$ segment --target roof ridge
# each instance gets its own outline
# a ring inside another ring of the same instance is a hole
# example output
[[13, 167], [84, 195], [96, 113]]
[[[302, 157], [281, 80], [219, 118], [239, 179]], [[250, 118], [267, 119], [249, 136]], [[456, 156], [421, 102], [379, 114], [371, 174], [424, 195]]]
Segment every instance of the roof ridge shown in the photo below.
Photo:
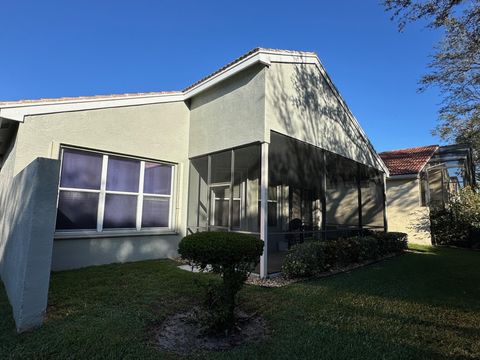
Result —
[[383, 154], [387, 153], [403, 151], [414, 150], [425, 148], [429, 148], [438, 147], [440, 146], [437, 144], [434, 144], [430, 145], [418, 146], [416, 147], [406, 148], [390, 150], [379, 152], [379, 154]]
[[213, 72], [196, 81], [182, 90], [163, 91], [153, 92], [126, 93], [116, 94], [94, 95], [69, 96], [65, 97], [52, 98], [24, 99], [8, 101], [0, 101], [0, 105], [29, 104], [54, 102], [56, 101], [60, 102], [64, 101], [104, 99], [143, 96], [151, 96], [183, 93], [189, 90], [219, 73], [246, 58], [259, 52], [287, 53], [293, 55], [297, 54], [300, 55], [306, 55], [317, 56], [315, 52], [295, 50], [280, 49], [257, 47], [255, 47], [237, 58], [222, 66]]
[[0, 101], [0, 105], [26, 104], [32, 103], [33, 104], [41, 102], [44, 103], [60, 101], [86, 100], [119, 98], [128, 97], [154, 96], [158, 95], [178, 94], [182, 91], [160, 91], [158, 92], [149, 92], [127, 93], [112, 94], [96, 95], [74, 96], [68, 96], [56, 98], [25, 99], [10, 101]]

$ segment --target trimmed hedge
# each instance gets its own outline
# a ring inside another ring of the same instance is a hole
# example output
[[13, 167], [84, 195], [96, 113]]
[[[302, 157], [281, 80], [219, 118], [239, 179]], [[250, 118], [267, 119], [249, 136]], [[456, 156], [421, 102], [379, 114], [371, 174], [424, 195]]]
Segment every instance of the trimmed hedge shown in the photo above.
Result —
[[178, 251], [182, 258], [186, 259], [203, 269], [210, 265], [212, 268], [213, 272], [220, 272], [222, 267], [230, 267], [234, 264], [241, 264], [242, 267], [252, 267], [256, 266], [263, 251], [263, 241], [256, 238], [250, 235], [231, 232], [199, 232], [187, 236], [182, 239], [179, 245]]
[[325, 269], [325, 244], [317, 241], [310, 241], [294, 246], [287, 254], [282, 269], [285, 276], [290, 277], [308, 277], [324, 271]]
[[408, 245], [408, 238], [407, 234], [399, 232], [377, 232], [372, 235], [377, 238], [378, 241], [380, 254], [384, 254], [397, 253], [407, 249]]
[[374, 260], [390, 254], [400, 253], [407, 248], [407, 234], [394, 232], [389, 233], [368, 231], [365, 236], [358, 236], [325, 241], [312, 241], [299, 244], [291, 248], [287, 254], [282, 267], [282, 271], [285, 276], [289, 278], [295, 278], [312, 276], [336, 267], [340, 267], [369, 260]]
[[205, 287], [204, 309], [203, 320], [211, 331], [221, 333], [233, 331], [235, 324], [236, 295], [241, 289], [249, 274], [258, 263], [263, 250], [264, 242], [250, 235], [230, 232], [201, 232], [185, 236], [179, 244], [178, 253], [185, 259], [204, 270], [207, 266], [211, 266], [212, 271], [221, 275], [222, 283], [210, 282]]

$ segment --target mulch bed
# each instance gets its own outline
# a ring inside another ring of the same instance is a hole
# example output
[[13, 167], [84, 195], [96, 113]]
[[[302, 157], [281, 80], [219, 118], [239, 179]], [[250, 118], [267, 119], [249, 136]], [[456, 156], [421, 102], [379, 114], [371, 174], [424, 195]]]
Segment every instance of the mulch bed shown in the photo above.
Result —
[[240, 345], [262, 341], [268, 334], [266, 322], [263, 317], [256, 315], [249, 315], [242, 311], [238, 311], [237, 316], [237, 322], [234, 330], [229, 334], [213, 334], [209, 333], [207, 328], [200, 319], [200, 308], [196, 307], [190, 310], [172, 315], [165, 320], [158, 328], [154, 330], [156, 343], [160, 350], [184, 355], [200, 351], [224, 351]]

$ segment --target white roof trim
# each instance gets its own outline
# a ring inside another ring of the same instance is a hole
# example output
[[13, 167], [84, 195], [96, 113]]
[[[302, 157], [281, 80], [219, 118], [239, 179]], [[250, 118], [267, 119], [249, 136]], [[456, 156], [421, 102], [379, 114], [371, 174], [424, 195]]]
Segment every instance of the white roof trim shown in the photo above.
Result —
[[188, 99], [207, 89], [224, 80], [229, 77], [234, 75], [248, 67], [254, 64], [260, 63], [270, 67], [270, 60], [261, 51], [253, 54], [238, 62], [233, 64], [229, 67], [218, 73], [206, 79], [192, 88], [188, 89], [185, 93], [185, 99]]
[[184, 101], [183, 93], [179, 93], [152, 95], [139, 95], [126, 96], [119, 98], [106, 97], [106, 98], [83, 99], [79, 99], [63, 101], [53, 101], [33, 103], [25, 103], [0, 105], [0, 117], [16, 121], [23, 122], [25, 116], [56, 113], [107, 108], [141, 105], [169, 102]]
[[350, 110], [340, 93], [331, 80], [317, 55], [310, 52], [284, 51], [264, 49], [260, 49], [250, 55], [234, 63], [223, 70], [207, 78], [188, 90], [163, 94], [141, 95], [124, 96], [116, 98], [112, 97], [53, 101], [42, 101], [27, 103], [16, 103], [0, 105], [0, 117], [16, 121], [23, 122], [24, 116], [86, 110], [121, 107], [180, 101], [184, 101], [230, 77], [250, 66], [259, 63], [269, 66], [272, 62], [287, 63], [299, 63], [316, 65], [318, 69], [324, 77], [337, 98], [349, 116], [365, 142], [376, 157], [387, 176], [389, 175], [388, 169], [379, 156], [356, 118]]
[[395, 180], [412, 179], [417, 179], [420, 177], [419, 174], [401, 174], [399, 175], [393, 175], [388, 177], [387, 180]]

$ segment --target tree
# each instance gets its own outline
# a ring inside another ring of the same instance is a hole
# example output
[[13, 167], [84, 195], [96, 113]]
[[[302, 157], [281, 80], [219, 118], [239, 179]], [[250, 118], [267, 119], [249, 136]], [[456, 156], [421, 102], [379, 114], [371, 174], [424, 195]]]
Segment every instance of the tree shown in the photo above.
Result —
[[444, 30], [444, 36], [441, 42], [436, 45], [432, 60], [429, 65], [430, 73], [423, 76], [420, 82], [420, 91], [425, 90], [428, 86], [437, 85], [442, 95], [443, 99], [439, 112], [439, 125], [432, 131], [443, 139], [459, 143], [467, 143], [473, 147], [477, 160], [480, 153], [480, 0], [384, 0], [385, 9], [392, 13], [392, 19], [397, 21], [401, 32], [409, 22], [424, 20], [428, 22], [428, 27]]
[[215, 332], [229, 332], [234, 328], [235, 320], [236, 297], [248, 276], [258, 263], [263, 252], [264, 242], [250, 235], [231, 232], [200, 232], [188, 235], [180, 241], [178, 251], [182, 258], [199, 267], [202, 271], [208, 269], [212, 272], [221, 275], [222, 281], [219, 285], [216, 281], [206, 285], [206, 295], [204, 303], [206, 312], [205, 321], [210, 329]]

